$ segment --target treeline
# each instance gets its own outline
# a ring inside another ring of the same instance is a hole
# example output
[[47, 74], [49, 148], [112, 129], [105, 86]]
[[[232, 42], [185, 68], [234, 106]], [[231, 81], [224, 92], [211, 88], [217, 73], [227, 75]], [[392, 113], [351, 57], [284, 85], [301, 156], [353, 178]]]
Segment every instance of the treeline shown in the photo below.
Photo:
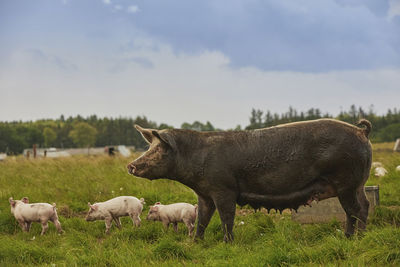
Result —
[[372, 123], [373, 129], [370, 137], [373, 142], [388, 142], [393, 141], [397, 138], [400, 138], [400, 110], [396, 109], [388, 109], [387, 113], [383, 115], [377, 115], [374, 111], [372, 105], [367, 111], [362, 108], [352, 105], [348, 111], [341, 111], [338, 116], [335, 117], [328, 113], [324, 113], [319, 109], [312, 108], [305, 112], [299, 112], [290, 106], [287, 112], [280, 114], [276, 113], [272, 114], [269, 110], [265, 112], [259, 109], [253, 109], [250, 118], [250, 123], [245, 129], [254, 129], [268, 127], [291, 122], [310, 120], [325, 118], [333, 118], [353, 124], [357, 122], [359, 119], [364, 118], [368, 120]]
[[[171, 128], [168, 124], [163, 123], [159, 124], [148, 119], [144, 116], [139, 116], [135, 118], [99, 118], [95, 115], [86, 118], [79, 116], [66, 118], [62, 116], [54, 120], [40, 120], [32, 122], [0, 122], [0, 152], [11, 154], [17, 154], [22, 153], [23, 149], [32, 147], [34, 143], [41, 147], [50, 147], [65, 148], [116, 145], [122, 144], [136, 147], [138, 149], [144, 149], [147, 145], [143, 139], [133, 126], [135, 124], [148, 128], [160, 129]], [[334, 118], [351, 123], [355, 123], [361, 118], [365, 118], [371, 121], [373, 128], [371, 139], [376, 142], [393, 141], [400, 136], [400, 110], [390, 108], [385, 115], [376, 115], [371, 106], [367, 111], [353, 105], [348, 111], [343, 111], [335, 117], [328, 113], [324, 113], [320, 110], [312, 108], [304, 112], [299, 112], [290, 106], [287, 112], [280, 114], [257, 109], [253, 109], [250, 115], [250, 123], [244, 129], [253, 129], [273, 126], [284, 123], [322, 118]], [[184, 129], [191, 129], [199, 131], [212, 131], [219, 130], [209, 122], [203, 123], [196, 121], [191, 123], [184, 122], [180, 127]], [[234, 130], [240, 130], [241, 126], [237, 126]]]

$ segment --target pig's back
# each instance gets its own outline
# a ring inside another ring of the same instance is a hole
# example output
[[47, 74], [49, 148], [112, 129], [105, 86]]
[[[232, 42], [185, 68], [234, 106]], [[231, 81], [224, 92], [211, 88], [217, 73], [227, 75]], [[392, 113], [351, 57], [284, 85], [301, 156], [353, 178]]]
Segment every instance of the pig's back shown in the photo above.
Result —
[[187, 203], [173, 203], [175, 204], [164, 205], [165, 208], [167, 208], [167, 211], [172, 214], [175, 218], [179, 218], [181, 219], [185, 217], [190, 216], [195, 211], [195, 207], [191, 204]]
[[141, 212], [143, 206], [142, 205], [140, 201], [140, 200], [135, 197], [131, 196], [121, 196], [114, 198], [107, 201], [102, 204], [108, 211], [116, 215], [128, 215], [128, 213], [134, 213]]
[[39, 221], [53, 216], [55, 212], [55, 210], [53, 206], [47, 203], [34, 203], [30, 204], [24, 204], [24, 205], [20, 207], [21, 216], [27, 221], [35, 221], [39, 222]]

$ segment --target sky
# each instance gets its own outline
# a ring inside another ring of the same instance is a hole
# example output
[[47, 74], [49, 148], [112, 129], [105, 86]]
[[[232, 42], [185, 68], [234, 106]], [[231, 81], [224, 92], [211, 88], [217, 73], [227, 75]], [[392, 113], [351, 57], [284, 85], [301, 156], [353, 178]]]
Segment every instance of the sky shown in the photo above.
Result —
[[80, 115], [84, 116], [131, 117], [142, 115], [158, 123], [165, 123], [178, 127], [184, 122], [209, 121], [215, 126], [224, 129], [248, 125], [251, 108], [280, 113], [286, 112], [290, 106], [300, 111], [317, 108], [335, 115], [354, 104], [368, 109], [372, 105], [377, 114], [385, 114], [388, 108], [400, 108], [400, 0], [196, 0], [0, 0], [0, 121], [31, 120]]

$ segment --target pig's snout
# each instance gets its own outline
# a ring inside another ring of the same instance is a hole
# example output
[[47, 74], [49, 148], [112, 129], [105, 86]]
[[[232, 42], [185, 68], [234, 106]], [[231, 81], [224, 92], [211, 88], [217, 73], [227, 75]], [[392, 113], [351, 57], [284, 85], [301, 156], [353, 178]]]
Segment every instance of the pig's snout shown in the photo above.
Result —
[[134, 163], [129, 163], [131, 164], [128, 164], [127, 168], [128, 170], [129, 175], [130, 174], [134, 174], [136, 170], [136, 167], [132, 164]]

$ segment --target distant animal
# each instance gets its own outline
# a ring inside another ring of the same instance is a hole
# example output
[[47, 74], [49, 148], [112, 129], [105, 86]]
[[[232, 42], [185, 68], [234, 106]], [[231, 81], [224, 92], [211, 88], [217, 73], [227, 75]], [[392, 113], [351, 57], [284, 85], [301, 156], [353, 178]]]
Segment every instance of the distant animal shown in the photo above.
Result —
[[109, 233], [113, 220], [117, 227], [121, 229], [120, 217], [129, 216], [132, 220], [133, 224], [139, 227], [141, 223], [140, 215], [143, 209], [143, 205], [145, 202], [143, 198], [139, 199], [135, 197], [131, 196], [119, 196], [104, 202], [100, 202], [92, 204], [88, 203], [89, 209], [86, 217], [86, 221], [104, 220], [106, 227], [106, 233]]
[[51, 205], [47, 203], [35, 203], [29, 204], [29, 200], [28, 197], [25, 197], [20, 200], [15, 200], [10, 196], [9, 201], [11, 208], [11, 212], [15, 218], [18, 222], [23, 231], [29, 232], [31, 227], [31, 222], [37, 222], [41, 223], [42, 227], [41, 235], [44, 235], [48, 228], [48, 221], [53, 222], [55, 226], [59, 233], [63, 233], [56, 210], [56, 204], [54, 203]]
[[388, 172], [384, 167], [376, 167], [374, 173], [375, 176], [377, 177], [381, 177], [385, 176]]
[[188, 203], [176, 203], [167, 205], [163, 205], [158, 201], [154, 206], [150, 206], [149, 212], [147, 216], [147, 220], [161, 221], [167, 230], [171, 222], [176, 233], [178, 230], [178, 222], [183, 222], [186, 226], [188, 228], [188, 232], [189, 236], [192, 236], [197, 215], [197, 204], [193, 205]]
[[149, 144], [149, 150], [127, 166], [129, 173], [138, 177], [147, 178], [151, 180], [165, 178], [178, 181], [194, 190], [198, 196], [198, 220], [196, 237], [203, 238], [205, 230], [213, 214], [217, 208], [222, 224], [225, 241], [233, 240], [233, 230], [236, 204], [243, 205], [248, 204], [257, 209], [261, 207], [280, 210], [287, 208], [295, 209], [314, 200], [321, 200], [337, 196], [347, 216], [345, 235], [349, 236], [353, 235], [357, 221], [359, 230], [365, 230], [369, 204], [364, 191], [364, 185], [369, 177], [372, 155], [371, 143], [368, 138], [372, 124], [366, 120], [360, 120], [356, 126], [333, 119], [321, 119], [317, 120], [291, 123], [262, 129], [245, 131], [229, 131], [201, 132], [179, 129], [166, 129], [162, 130], [146, 129], [135, 126]]

